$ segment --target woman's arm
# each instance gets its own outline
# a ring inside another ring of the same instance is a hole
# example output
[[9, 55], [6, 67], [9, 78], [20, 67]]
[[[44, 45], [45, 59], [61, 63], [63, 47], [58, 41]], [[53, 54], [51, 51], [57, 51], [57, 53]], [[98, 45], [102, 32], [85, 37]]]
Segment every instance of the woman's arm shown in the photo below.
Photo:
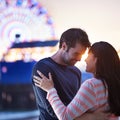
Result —
[[55, 88], [54, 87], [52, 79], [52, 77], [49, 73], [49, 79], [42, 74], [42, 73], [38, 71], [38, 73], [40, 76], [41, 77], [37, 76], [34, 76], [34, 81], [37, 86], [48, 92], [47, 97], [47, 98], [52, 106], [54, 110], [54, 111], [59, 119], [64, 120], [72, 120], [79, 116], [80, 116], [94, 106], [96, 101], [95, 102], [95, 97], [94, 90], [91, 89], [95, 88], [87, 83], [83, 85], [83, 83], [77, 94], [72, 101], [67, 107], [63, 104], [59, 97]]
[[73, 120], [109, 120], [109, 117], [110, 113], [106, 113], [101, 111], [94, 111], [96, 112], [89, 113], [85, 113], [79, 117], [78, 117]]

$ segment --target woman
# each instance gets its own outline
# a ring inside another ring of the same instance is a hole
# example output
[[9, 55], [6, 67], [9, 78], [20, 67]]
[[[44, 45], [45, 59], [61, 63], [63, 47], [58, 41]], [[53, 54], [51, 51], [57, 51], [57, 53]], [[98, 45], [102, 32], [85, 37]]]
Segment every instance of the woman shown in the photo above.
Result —
[[40, 76], [34, 76], [34, 79], [35, 85], [41, 88], [47, 92], [47, 97], [57, 116], [60, 120], [72, 120], [86, 112], [90, 111], [91, 112], [96, 110], [102, 107], [102, 111], [109, 112], [117, 116], [113, 118], [118, 119], [118, 116], [120, 116], [120, 96], [118, 92], [119, 90], [120, 92], [120, 60], [118, 55], [116, 51], [113, 47], [113, 46], [106, 42], [98, 42], [93, 44], [89, 50], [89, 53], [86, 62], [87, 66], [85, 71], [93, 73], [94, 77], [85, 81], [81, 86], [79, 90], [74, 98], [68, 106], [63, 105], [62, 101], [60, 100], [56, 90], [55, 90], [51, 74], [49, 74], [49, 78], [45, 77], [39, 70], [38, 73]]

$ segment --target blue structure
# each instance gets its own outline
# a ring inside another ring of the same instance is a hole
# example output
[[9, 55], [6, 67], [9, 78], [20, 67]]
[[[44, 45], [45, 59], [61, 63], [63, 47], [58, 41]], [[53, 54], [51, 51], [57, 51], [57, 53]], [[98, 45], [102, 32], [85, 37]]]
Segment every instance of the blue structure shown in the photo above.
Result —
[[1, 75], [0, 84], [5, 85], [10, 85], [15, 84], [13, 85], [20, 84], [31, 84], [31, 74], [33, 65], [37, 62], [34, 61], [30, 62], [18, 61], [12, 62], [8, 62], [2, 61], [4, 62], [0, 62], [1, 66], [2, 69], [6, 69], [5, 73], [4, 70], [1, 70]]
[[86, 72], [82, 72], [82, 83], [86, 80], [93, 77], [93, 74]]
[[[0, 93], [2, 97], [0, 99], [0, 110], [32, 110], [37, 109], [36, 107], [36, 103], [34, 93], [32, 87], [32, 83], [31, 79], [32, 69], [36, 61], [30, 61], [26, 62], [22, 60], [18, 60], [14, 62], [7, 62], [3, 60], [3, 61], [0, 62]], [[58, 40], [53, 40], [49, 41], [42, 41], [44, 42], [38, 41], [29, 42], [17, 43], [13, 44], [13, 45], [10, 49], [20, 48], [21, 50], [24, 48], [28, 48], [26, 47], [33, 49], [31, 48], [40, 47], [44, 47], [48, 46], [51, 47], [56, 46], [56, 45], [58, 42]]]

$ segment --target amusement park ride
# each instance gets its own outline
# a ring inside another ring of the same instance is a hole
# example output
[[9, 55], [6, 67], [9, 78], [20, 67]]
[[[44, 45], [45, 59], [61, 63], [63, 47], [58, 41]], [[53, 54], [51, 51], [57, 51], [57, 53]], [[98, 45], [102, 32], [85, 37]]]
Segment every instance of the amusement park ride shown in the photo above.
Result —
[[51, 54], [54, 53], [57, 47], [58, 40], [56, 40], [53, 22], [52, 18], [49, 16], [47, 10], [36, 0], [0, 0], [0, 54], [0, 92], [1, 96], [0, 101], [0, 111], [11, 110], [29, 110], [36, 109], [35, 99], [32, 87], [31, 75], [33, 66], [38, 60]]

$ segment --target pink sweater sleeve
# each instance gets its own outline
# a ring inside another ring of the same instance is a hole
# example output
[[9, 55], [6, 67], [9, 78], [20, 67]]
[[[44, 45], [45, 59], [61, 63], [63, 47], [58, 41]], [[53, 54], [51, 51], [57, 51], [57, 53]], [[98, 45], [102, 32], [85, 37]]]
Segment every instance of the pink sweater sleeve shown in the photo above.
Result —
[[85, 81], [81, 86], [79, 90], [74, 98], [70, 103], [68, 106], [65, 106], [60, 99], [55, 88], [54, 88], [48, 92], [47, 97], [48, 100], [52, 106], [53, 109], [55, 113], [60, 120], [72, 120], [77, 117], [80, 116], [87, 111], [91, 109], [95, 106], [96, 102], [96, 96], [94, 92], [94, 87], [92, 83], [91, 85], [89, 81]]

